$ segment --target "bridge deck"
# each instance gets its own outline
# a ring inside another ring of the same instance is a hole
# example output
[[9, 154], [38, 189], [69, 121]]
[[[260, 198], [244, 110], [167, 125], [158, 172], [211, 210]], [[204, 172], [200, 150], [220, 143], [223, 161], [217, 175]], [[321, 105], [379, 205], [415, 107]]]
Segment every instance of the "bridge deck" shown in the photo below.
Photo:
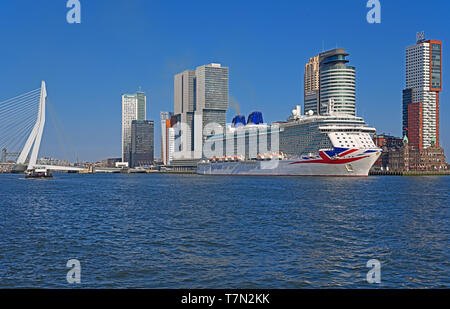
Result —
[[60, 166], [42, 165], [36, 165], [35, 168], [43, 168], [54, 171], [82, 171], [87, 169], [85, 168], [80, 167], [64, 166]]

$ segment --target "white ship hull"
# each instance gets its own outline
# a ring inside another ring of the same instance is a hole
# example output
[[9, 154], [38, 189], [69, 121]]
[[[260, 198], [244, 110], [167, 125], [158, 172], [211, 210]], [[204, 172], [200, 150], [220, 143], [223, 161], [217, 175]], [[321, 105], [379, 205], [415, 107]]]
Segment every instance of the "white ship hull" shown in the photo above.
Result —
[[[203, 175], [221, 175], [264, 176], [337, 176], [341, 177], [345, 176], [354, 177], [367, 177], [370, 169], [376, 161], [380, 155], [380, 149], [370, 150], [365, 149], [363, 150], [346, 150], [342, 152], [343, 156], [336, 155], [331, 157], [325, 151], [321, 151], [318, 156], [311, 158], [304, 158], [297, 160], [280, 160], [258, 161], [251, 161], [204, 163], [198, 165], [197, 173]], [[349, 152], [349, 155], [344, 154]]]

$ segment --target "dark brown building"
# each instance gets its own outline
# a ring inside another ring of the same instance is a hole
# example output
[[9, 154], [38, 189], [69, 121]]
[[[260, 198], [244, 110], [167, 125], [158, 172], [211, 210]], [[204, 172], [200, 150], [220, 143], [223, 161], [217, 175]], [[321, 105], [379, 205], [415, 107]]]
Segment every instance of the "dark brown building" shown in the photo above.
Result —
[[374, 169], [397, 172], [414, 171], [444, 171], [448, 170], [448, 164], [447, 164], [443, 148], [434, 145], [424, 149], [419, 149], [414, 145], [410, 145], [407, 138], [405, 137], [400, 146], [398, 143], [394, 143], [391, 147], [385, 146], [387, 145], [382, 146], [383, 152], [379, 159], [374, 166]]

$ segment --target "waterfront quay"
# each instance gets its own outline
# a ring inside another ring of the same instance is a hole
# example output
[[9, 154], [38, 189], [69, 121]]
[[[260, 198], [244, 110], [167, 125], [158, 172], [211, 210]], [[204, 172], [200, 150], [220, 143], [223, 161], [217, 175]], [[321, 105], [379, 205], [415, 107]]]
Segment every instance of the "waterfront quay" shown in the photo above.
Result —
[[370, 171], [369, 174], [371, 176], [443, 176], [450, 175], [450, 171], [446, 170], [448, 171]]

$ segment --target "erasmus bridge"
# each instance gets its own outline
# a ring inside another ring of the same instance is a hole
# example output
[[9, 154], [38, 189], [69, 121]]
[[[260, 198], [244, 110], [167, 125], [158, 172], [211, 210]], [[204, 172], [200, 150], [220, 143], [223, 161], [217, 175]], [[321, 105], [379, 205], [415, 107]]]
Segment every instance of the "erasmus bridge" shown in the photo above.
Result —
[[47, 96], [46, 85], [43, 80], [40, 88], [39, 88], [0, 102], [0, 147], [2, 150], [1, 159], [1, 163], [5, 163], [10, 158], [14, 158], [13, 163], [15, 163], [17, 168], [23, 167], [23, 170], [32, 171], [36, 170], [63, 171], [81, 171], [85, 169], [80, 167], [65, 166], [47, 165], [39, 164], [38, 159], [39, 152], [46, 119], [46, 114]]

